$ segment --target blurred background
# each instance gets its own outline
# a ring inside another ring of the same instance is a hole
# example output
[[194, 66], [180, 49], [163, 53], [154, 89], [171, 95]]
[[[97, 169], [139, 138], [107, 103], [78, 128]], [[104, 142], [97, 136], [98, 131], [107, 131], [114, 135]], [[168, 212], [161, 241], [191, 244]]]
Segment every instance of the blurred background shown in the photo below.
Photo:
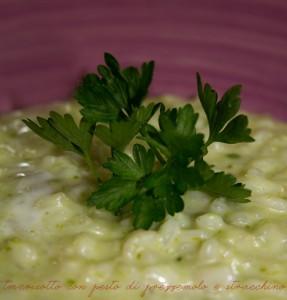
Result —
[[232, 84], [243, 83], [243, 107], [253, 111], [269, 113], [282, 119], [287, 119], [287, 0], [281, 0], [150, 0], [83, 0], [79, 1], [67, 0], [48, 1], [34, 0], [0, 0], [0, 112], [31, 105], [69, 99], [75, 85], [84, 73], [94, 71], [97, 65], [103, 62], [103, 53], [107, 51], [113, 53], [123, 65], [138, 64], [145, 60], [155, 59], [156, 63], [156, 70], [151, 92], [153, 95], [174, 94], [186, 97], [195, 95], [195, 72], [199, 71], [205, 79], [221, 92]]

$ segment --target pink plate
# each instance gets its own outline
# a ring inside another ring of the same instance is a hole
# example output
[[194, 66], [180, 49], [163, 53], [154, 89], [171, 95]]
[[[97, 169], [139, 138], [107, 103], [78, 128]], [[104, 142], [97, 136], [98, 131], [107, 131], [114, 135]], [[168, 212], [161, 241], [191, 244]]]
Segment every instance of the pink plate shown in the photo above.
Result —
[[2, 0], [0, 4], [0, 110], [5, 111], [30, 105], [44, 103], [69, 97], [75, 84], [83, 73], [95, 70], [96, 65], [102, 62], [103, 52], [108, 51], [116, 55], [123, 64], [137, 64], [145, 60], [154, 59], [156, 63], [155, 79], [152, 88], [152, 94], [164, 94], [169, 93], [186, 96], [195, 95], [195, 72], [199, 71], [205, 79], [221, 92], [232, 84], [243, 83], [243, 106], [249, 110], [271, 114], [287, 121], [287, 1], [283, 0], [208, 0], [150, 1], [118, 0], [96, 1], [89, 0], [76, 1], [70, 0], [42, 1], [32, 0], [20, 1]]

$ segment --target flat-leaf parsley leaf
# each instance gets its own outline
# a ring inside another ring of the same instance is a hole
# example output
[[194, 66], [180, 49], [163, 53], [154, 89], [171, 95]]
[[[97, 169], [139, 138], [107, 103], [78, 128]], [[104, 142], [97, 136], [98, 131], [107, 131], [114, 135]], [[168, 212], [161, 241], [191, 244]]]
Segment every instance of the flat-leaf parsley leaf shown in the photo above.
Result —
[[[228, 201], [247, 202], [251, 192], [231, 174], [216, 172], [204, 159], [210, 145], [215, 142], [220, 142], [230, 144], [253, 141], [246, 115], [238, 114], [240, 107], [240, 96], [241, 86], [236, 85], [227, 90], [219, 101], [216, 91], [208, 83], [203, 84], [200, 75], [197, 73], [197, 93], [208, 122], [209, 134], [207, 138], [196, 129], [198, 117], [191, 104], [187, 104], [182, 107], [168, 109], [161, 103], [144, 105], [143, 101], [146, 96], [153, 77], [154, 61], [143, 63], [140, 68], [130, 67], [122, 69], [118, 61], [110, 53], [105, 53], [105, 65], [99, 65], [96, 73], [86, 75], [75, 91], [75, 98], [82, 107], [81, 112], [82, 118], [78, 126], [70, 114], [62, 116], [52, 111], [48, 119], [37, 117], [38, 123], [28, 119], [24, 121], [27, 126], [41, 137], [68, 151], [72, 151], [83, 156], [92, 170], [95, 170], [91, 149], [93, 135], [97, 136], [103, 143], [110, 147], [111, 156], [102, 166], [110, 171], [110, 178], [104, 182], [100, 183], [95, 191], [88, 199], [88, 205], [107, 210], [118, 215], [127, 210], [133, 215], [133, 224], [135, 228], [148, 229], [153, 223], [162, 221], [167, 214], [172, 215], [184, 209], [183, 194], [189, 190], [201, 190], [215, 197], [225, 197]], [[157, 122], [152, 125], [149, 120], [159, 111]], [[133, 144], [131, 156], [126, 151], [129, 144]]]

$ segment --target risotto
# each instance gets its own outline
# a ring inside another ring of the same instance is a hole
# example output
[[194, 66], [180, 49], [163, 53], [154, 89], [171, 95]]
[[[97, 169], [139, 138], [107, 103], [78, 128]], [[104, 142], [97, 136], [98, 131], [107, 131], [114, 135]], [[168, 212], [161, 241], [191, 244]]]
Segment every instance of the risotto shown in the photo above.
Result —
[[[0, 211], [0, 300], [22, 300], [83, 299], [106, 300], [115, 299], [124, 300], [153, 299], [240, 300], [274, 300], [287, 299], [287, 125], [265, 116], [248, 116], [255, 143], [230, 145], [213, 143], [207, 156], [207, 162], [234, 175], [252, 191], [251, 202], [245, 204], [235, 203], [223, 198], [214, 198], [202, 192], [192, 191], [184, 195], [185, 209], [173, 217], [169, 216], [161, 223], [155, 225], [149, 230], [134, 230], [129, 216], [117, 217], [106, 211], [86, 206], [85, 200], [95, 187], [83, 160], [72, 153], [64, 152], [32, 133], [22, 122], [23, 118], [39, 115], [39, 111], [24, 111], [1, 117], [0, 130], [0, 190], [1, 194]], [[106, 148], [96, 139], [94, 149], [98, 161], [104, 161], [108, 154]], [[56, 110], [71, 113], [77, 117], [78, 112], [73, 104], [59, 104]], [[202, 132], [207, 131], [207, 124], [203, 116], [198, 123]], [[177, 100], [167, 96], [165, 102], [175, 104]], [[196, 102], [194, 107], [200, 110]]]

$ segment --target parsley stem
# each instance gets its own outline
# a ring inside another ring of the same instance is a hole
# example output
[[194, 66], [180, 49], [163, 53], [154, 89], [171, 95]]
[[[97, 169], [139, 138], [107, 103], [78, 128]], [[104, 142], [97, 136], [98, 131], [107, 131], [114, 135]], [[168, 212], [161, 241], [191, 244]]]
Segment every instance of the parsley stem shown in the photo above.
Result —
[[209, 138], [207, 142], [206, 142], [204, 146], [205, 146], [206, 149], [211, 143], [212, 145], [212, 140], [210, 139]]
[[93, 161], [90, 153], [86, 153], [85, 152], [84, 157], [89, 168], [96, 179], [98, 182], [99, 178], [99, 174], [95, 167], [95, 163]]
[[163, 157], [160, 153], [154, 146], [147, 142], [147, 143], [153, 152], [156, 157], [160, 163], [161, 165], [165, 165], [166, 163], [165, 159]]
[[161, 165], [164, 165], [166, 163], [164, 159], [160, 153], [159, 154], [159, 150], [158, 152], [155, 148], [152, 148], [153, 151], [159, 161]]
[[206, 143], [205, 142], [205, 146], [206, 148], [214, 142], [214, 137], [211, 135], [210, 135]]

